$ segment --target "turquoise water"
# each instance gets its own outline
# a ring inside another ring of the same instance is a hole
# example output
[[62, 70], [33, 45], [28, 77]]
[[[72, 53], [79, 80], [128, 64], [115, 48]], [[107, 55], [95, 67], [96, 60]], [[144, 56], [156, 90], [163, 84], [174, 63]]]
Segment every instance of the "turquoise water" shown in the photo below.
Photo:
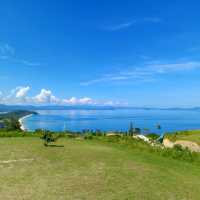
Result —
[[24, 120], [24, 124], [25, 128], [29, 130], [42, 129], [46, 129], [54, 131], [62, 131], [66, 129], [74, 131], [79, 131], [85, 129], [100, 129], [104, 131], [109, 131], [120, 130], [124, 131], [128, 130], [130, 122], [133, 122], [134, 127], [144, 128], [148, 128], [152, 131], [156, 131], [156, 124], [160, 124], [162, 128], [162, 131], [173, 131], [191, 129], [200, 129], [200, 111], [193, 111], [189, 110], [185, 111], [156, 110], [148, 110], [130, 109], [128, 110], [118, 109], [116, 110], [65, 110], [37, 111], [40, 115], [35, 115], [28, 118]]

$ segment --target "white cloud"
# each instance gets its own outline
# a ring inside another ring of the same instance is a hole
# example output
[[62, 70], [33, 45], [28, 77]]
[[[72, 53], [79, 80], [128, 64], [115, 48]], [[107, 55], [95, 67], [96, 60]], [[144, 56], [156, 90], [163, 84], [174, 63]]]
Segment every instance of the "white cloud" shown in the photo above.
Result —
[[0, 46], [0, 54], [2, 57], [3, 58], [14, 55], [15, 53], [15, 51], [14, 47], [11, 46], [7, 44], [3, 44], [1, 45]]
[[52, 104], [69, 105], [93, 105], [97, 103], [89, 97], [85, 97], [81, 98], [72, 97], [68, 99], [62, 99], [58, 98], [55, 96], [53, 94], [51, 91], [52, 90], [42, 89], [40, 93], [34, 97], [32, 98], [34, 103], [39, 104]]
[[0, 98], [0, 103], [13, 104], [18, 104], [27, 103], [29, 99], [27, 96], [27, 94], [30, 89], [30, 87], [29, 86], [23, 87], [20, 86], [13, 89], [8, 93], [7, 94], [1, 93]]
[[72, 97], [69, 99], [64, 99], [63, 102], [67, 104], [77, 104], [78, 103], [78, 99], [76, 97]]
[[119, 30], [128, 28], [134, 25], [136, 23], [134, 22], [125, 22], [127, 23], [122, 23], [120, 24], [107, 27], [105, 29], [109, 31], [118, 31]]
[[27, 66], [31, 66], [29, 67], [34, 66], [38, 66], [42, 65], [39, 63], [26, 60], [21, 60], [17, 59], [16, 61], [23, 64]]
[[30, 87], [28, 86], [26, 87], [18, 87], [16, 90], [16, 98], [22, 98], [26, 97], [27, 94], [30, 89]]
[[107, 105], [112, 106], [116, 104], [112, 101], [108, 101], [103, 104], [105, 105]]
[[146, 18], [133, 20], [126, 22], [125, 22], [118, 24], [104, 27], [103, 29], [107, 31], [118, 31], [123, 29], [127, 29], [135, 25], [145, 23], [160, 23], [162, 20], [160, 18], [148, 17], [150, 18]]
[[57, 100], [55, 96], [52, 94], [51, 90], [41, 89], [40, 93], [33, 98], [36, 104], [37, 103], [52, 103], [56, 101]]
[[0, 93], [0, 103], [7, 104], [23, 104], [42, 105], [119, 105], [119, 103], [118, 102], [108, 101], [103, 101], [95, 100], [89, 97], [85, 97], [79, 98], [73, 97], [66, 99], [62, 99], [57, 97], [53, 94], [51, 90], [45, 89], [44, 88], [36, 95], [31, 97], [27, 95], [30, 90], [30, 86], [24, 86], [26, 87], [19, 86], [21, 87], [17, 87], [9, 92], [7, 95], [1, 92]]
[[3, 99], [3, 94], [0, 90], [0, 103]]
[[17, 58], [15, 48], [8, 44], [0, 44], [0, 60], [8, 60], [12, 62], [18, 63], [28, 66], [40, 66], [41, 64], [37, 62], [34, 62], [27, 60]]
[[176, 73], [193, 70], [200, 69], [200, 63], [199, 61], [179, 62], [175, 62], [167, 63], [159, 62], [155, 61], [157, 62], [152, 62], [139, 67], [134, 67], [131, 69], [130, 67], [128, 70], [119, 72], [117, 73], [110, 74], [106, 74], [98, 78], [85, 81], [81, 83], [82, 86], [86, 86], [99, 83], [106, 82], [119, 82], [131, 80], [132, 81], [141, 81], [143, 82], [155, 80], [156, 76], [161, 76], [165, 74]]
[[79, 99], [75, 97], [72, 97], [68, 99], [64, 99], [63, 102], [67, 104], [76, 105], [85, 105], [92, 104], [96, 104], [95, 101], [94, 102], [91, 98], [87, 97], [84, 97]]
[[60, 99], [54, 96], [50, 90], [42, 89], [40, 93], [34, 97], [33, 98], [34, 102], [38, 104], [39, 103], [45, 104], [45, 103], [49, 104], [53, 103], [51, 104], [60, 104], [77, 105], [84, 105], [93, 104], [95, 103], [91, 98], [87, 97], [79, 98], [79, 99], [75, 97], [72, 97], [68, 99]]
[[80, 104], [95, 104], [95, 103], [92, 99], [88, 97], [84, 97], [84, 98], [79, 99]]

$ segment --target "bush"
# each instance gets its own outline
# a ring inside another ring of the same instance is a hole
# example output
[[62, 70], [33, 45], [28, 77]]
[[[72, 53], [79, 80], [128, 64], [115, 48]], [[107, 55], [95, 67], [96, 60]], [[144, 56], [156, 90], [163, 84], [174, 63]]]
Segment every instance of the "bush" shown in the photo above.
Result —
[[131, 137], [127, 136], [121, 137], [117, 137], [113, 136], [111, 137], [105, 137], [101, 138], [101, 141], [110, 142], [117, 145], [117, 146], [121, 146], [124, 148], [129, 148], [137, 150], [140, 152], [140, 151], [144, 151], [166, 157], [172, 158], [177, 160], [181, 160], [189, 162], [193, 162], [194, 161], [199, 162], [200, 157], [198, 153], [192, 152], [187, 149], [183, 149], [180, 145], [175, 145], [175, 147], [173, 148], [161, 148], [161, 146], [152, 146], [147, 143], [143, 141], [137, 140]]
[[118, 134], [114, 135], [108, 135], [105, 137], [106, 141], [110, 142], [117, 143], [121, 141], [122, 136]]
[[91, 134], [84, 134], [83, 138], [87, 140], [89, 140], [93, 139], [93, 135]]
[[29, 133], [20, 131], [19, 130], [13, 131], [9, 130], [11, 131], [5, 130], [0, 130], [0, 137], [24, 137], [29, 135]]
[[49, 143], [57, 141], [57, 139], [61, 137], [63, 135], [57, 134], [56, 134], [52, 132], [45, 130], [42, 132], [42, 136], [40, 137], [43, 141], [44, 139], [44, 146], [48, 146], [49, 144]]
[[145, 136], [152, 140], [157, 140], [160, 136], [159, 135], [154, 133], [149, 133], [151, 134], [148, 134]]

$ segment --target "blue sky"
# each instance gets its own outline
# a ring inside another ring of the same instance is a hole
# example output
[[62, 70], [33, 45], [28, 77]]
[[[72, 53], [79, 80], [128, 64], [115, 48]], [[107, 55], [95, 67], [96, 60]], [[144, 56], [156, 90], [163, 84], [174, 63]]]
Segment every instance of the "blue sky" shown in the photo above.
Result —
[[55, 1], [23, 0], [15, 1], [8, 0], [0, 2], [0, 103], [17, 104], [91, 104], [149, 106], [161, 106], [165, 107], [178, 106], [200, 106], [200, 28], [199, 24], [200, 14], [200, 1], [174, 0], [163, 1], [157, 0], [120, 0], [116, 1], [112, 0], [77, 0], [69, 1], [63, 0]]

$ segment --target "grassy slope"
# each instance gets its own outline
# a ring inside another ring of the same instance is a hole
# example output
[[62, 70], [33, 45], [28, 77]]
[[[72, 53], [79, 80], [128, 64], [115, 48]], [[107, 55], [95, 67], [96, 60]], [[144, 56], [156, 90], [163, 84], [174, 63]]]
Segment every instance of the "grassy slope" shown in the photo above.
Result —
[[166, 137], [173, 141], [180, 140], [185, 140], [195, 142], [200, 145], [200, 130], [191, 130], [187, 131], [180, 131], [173, 134], [167, 134], [167, 136]]
[[0, 161], [5, 160], [27, 158], [34, 158], [36, 161], [24, 162], [19, 162], [7, 164], [0, 164], [0, 195], [1, 199], [22, 200], [20, 199], [37, 200], [43, 199], [54, 200], [70, 200], [75, 199], [84, 200], [127, 200], [140, 199], [144, 200], [167, 199], [177, 200], [188, 199], [199, 199], [200, 177], [200, 170], [199, 166], [182, 161], [174, 160], [134, 149], [123, 148], [114, 144], [104, 143], [92, 140], [79, 140], [63, 138], [57, 142], [65, 147], [51, 147], [45, 148], [38, 138], [27, 137], [25, 138], [0, 138]]

